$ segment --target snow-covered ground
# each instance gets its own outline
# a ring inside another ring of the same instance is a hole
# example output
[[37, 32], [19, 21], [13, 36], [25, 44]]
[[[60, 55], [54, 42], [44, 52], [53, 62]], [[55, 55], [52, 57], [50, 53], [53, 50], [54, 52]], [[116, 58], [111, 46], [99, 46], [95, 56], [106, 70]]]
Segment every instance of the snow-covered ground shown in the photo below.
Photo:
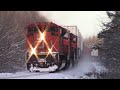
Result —
[[99, 73], [107, 72], [107, 69], [99, 63], [97, 61], [85, 60], [83, 61], [81, 61], [76, 68], [73, 68], [66, 71], [64, 72], [60, 72], [63, 73], [65, 75], [69, 75], [73, 77], [73, 78], [84, 79], [95, 79], [98, 78], [94, 75], [90, 76], [85, 75], [88, 73], [96, 73], [101, 74]]
[[86, 74], [91, 72], [98, 73], [106, 72], [107, 71], [104, 66], [103, 66], [99, 63], [97, 61], [93, 61], [88, 59], [86, 59], [80, 62], [79, 63], [77, 67], [73, 68], [69, 68], [68, 70], [62, 71], [55, 73], [48, 73], [46, 72], [42, 73], [38, 72], [34, 72], [30, 73], [29, 71], [26, 71], [14, 73], [0, 73], [0, 79], [94, 79], [98, 78], [94, 75], [88, 76]]

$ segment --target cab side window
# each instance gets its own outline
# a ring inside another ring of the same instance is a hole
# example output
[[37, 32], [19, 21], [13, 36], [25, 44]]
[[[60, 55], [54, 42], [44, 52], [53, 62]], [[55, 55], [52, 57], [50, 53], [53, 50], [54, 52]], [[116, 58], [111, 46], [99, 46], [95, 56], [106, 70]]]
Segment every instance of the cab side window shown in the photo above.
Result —
[[73, 38], [73, 42], [76, 43], [77, 41], [77, 39], [75, 38]]
[[69, 35], [69, 33], [64, 29], [60, 29], [61, 33], [61, 35], [64, 39], [68, 39]]

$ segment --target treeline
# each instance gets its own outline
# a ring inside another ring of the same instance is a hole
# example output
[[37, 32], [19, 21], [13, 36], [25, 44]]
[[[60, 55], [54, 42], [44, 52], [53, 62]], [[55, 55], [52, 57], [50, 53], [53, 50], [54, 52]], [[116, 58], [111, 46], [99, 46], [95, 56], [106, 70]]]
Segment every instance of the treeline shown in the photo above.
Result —
[[97, 36], [93, 35], [93, 36], [86, 37], [84, 40], [84, 43], [85, 47], [90, 48], [92, 48], [92, 46], [97, 44], [98, 43], [98, 39]]
[[39, 12], [33, 11], [0, 11], [0, 72], [14, 72], [25, 69], [25, 50], [26, 52], [25, 43], [25, 38], [24, 34], [25, 32], [23, 28], [27, 25], [34, 22], [45, 21], [49, 21], [38, 13]]
[[109, 72], [120, 73], [120, 11], [114, 11], [112, 12], [106, 12], [109, 17], [111, 21], [107, 23], [103, 23], [103, 27], [104, 27], [102, 31], [98, 34], [98, 38], [99, 40], [98, 45], [96, 45], [99, 51], [99, 54], [101, 58], [101, 60], [105, 65], [108, 68]]

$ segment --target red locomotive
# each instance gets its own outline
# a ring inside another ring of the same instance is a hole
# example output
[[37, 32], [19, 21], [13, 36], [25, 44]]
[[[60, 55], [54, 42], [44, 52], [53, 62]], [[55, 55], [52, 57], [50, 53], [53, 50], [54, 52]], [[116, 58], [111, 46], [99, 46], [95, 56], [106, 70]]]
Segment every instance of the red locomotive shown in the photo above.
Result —
[[[27, 49], [26, 56], [26, 61], [27, 69], [31, 71], [46, 71], [53, 72], [62, 69], [66, 69], [70, 66], [75, 66], [78, 62], [78, 57], [79, 59], [81, 54], [82, 48], [82, 44], [80, 43], [83, 43], [82, 40], [80, 33], [77, 28], [76, 30], [73, 31], [76, 32], [76, 34], [71, 31], [72, 30], [65, 28], [67, 27], [62, 27], [54, 23], [50, 22], [36, 22], [38, 23], [31, 24], [26, 27], [25, 26], [26, 34], [26, 45]], [[72, 25], [71, 27], [73, 27]]]

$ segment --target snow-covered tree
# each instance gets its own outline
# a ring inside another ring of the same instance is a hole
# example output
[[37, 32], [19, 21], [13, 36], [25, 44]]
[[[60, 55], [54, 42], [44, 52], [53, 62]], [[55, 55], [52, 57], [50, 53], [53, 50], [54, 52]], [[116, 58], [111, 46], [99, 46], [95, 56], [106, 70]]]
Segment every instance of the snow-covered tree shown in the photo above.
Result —
[[84, 43], [87, 49], [88, 48], [92, 48], [92, 47], [95, 43], [96, 45], [98, 41], [97, 36], [93, 36], [95, 35], [88, 37], [84, 39]]
[[0, 72], [12, 72], [20, 70], [23, 70], [25, 67], [25, 53], [26, 49], [25, 44], [25, 34], [24, 27], [29, 24], [36, 22], [45, 21], [47, 21], [47, 19], [40, 15], [38, 12], [34, 11], [0, 11]]
[[98, 37], [102, 43], [100, 41], [98, 46], [99, 52], [99, 56], [100, 54], [101, 59], [104, 63], [111, 71], [120, 72], [120, 11], [109, 12], [108, 10], [107, 14], [111, 20], [110, 22], [105, 24], [105, 23], [103, 24], [105, 28], [98, 34]]

